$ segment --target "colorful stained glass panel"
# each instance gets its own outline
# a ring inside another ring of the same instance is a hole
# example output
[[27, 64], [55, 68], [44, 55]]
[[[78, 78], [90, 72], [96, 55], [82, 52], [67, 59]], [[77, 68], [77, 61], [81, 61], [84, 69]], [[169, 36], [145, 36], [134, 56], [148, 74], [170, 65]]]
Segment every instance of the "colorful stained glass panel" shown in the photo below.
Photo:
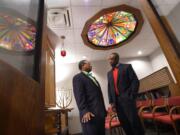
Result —
[[107, 46], [116, 45], [128, 39], [128, 38], [135, 30], [137, 23], [137, 22], [133, 14], [123, 11], [116, 11], [118, 12], [114, 12], [106, 14], [100, 17], [95, 21], [91, 24], [87, 35], [90, 42], [97, 46], [102, 46], [106, 47]]
[[12, 15], [4, 13], [0, 13], [0, 48], [2, 48], [13, 51], [24, 52], [30, 51], [34, 49], [35, 47], [35, 42], [36, 30], [35, 26], [27, 21], [22, 19], [22, 18]]

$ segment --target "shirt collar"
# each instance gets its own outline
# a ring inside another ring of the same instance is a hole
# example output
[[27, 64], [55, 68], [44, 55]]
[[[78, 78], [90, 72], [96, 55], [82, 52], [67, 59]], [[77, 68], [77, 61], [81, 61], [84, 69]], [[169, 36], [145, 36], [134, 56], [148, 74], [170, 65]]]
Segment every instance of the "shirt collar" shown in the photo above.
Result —
[[114, 70], [114, 69], [118, 69], [118, 68], [120, 64], [118, 63], [115, 67], [111, 68]]
[[92, 75], [92, 73], [91, 72], [83, 71], [82, 71], [84, 74], [90, 76], [88, 75]]
[[88, 75], [88, 72], [86, 71], [81, 71], [86, 75]]
[[116, 66], [116, 68], [118, 68], [120, 64], [119, 62]]

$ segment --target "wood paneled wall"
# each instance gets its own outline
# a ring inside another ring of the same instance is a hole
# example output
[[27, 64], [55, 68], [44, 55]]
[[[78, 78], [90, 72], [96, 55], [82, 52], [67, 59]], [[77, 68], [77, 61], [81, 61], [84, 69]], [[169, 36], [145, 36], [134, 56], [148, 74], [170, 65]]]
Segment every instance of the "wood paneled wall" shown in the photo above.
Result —
[[161, 88], [165, 86], [167, 86], [171, 84], [172, 82], [173, 84], [173, 80], [171, 74], [169, 72], [167, 67], [166, 67], [164, 68], [163, 68], [151, 74], [146, 77], [141, 79], [140, 81], [140, 85], [139, 92], [145, 92], [147, 91], [156, 89]]
[[[41, 52], [41, 60], [40, 67], [41, 71], [40, 82], [41, 89], [43, 92], [43, 99], [44, 107], [46, 108], [50, 107], [54, 107], [56, 106], [56, 102], [55, 83], [55, 51], [56, 45], [55, 47], [57, 40], [58, 42], [58, 38], [47, 26], [47, 8], [45, 4], [44, 9], [44, 14], [43, 31], [43, 36]], [[51, 40], [49, 39], [52, 38]], [[44, 117], [45, 119], [45, 116]]]
[[45, 107], [55, 107], [56, 105], [56, 95], [55, 91], [56, 93], [55, 80], [55, 56], [54, 52], [55, 53], [53, 49], [51, 47], [50, 42], [47, 38], [44, 50], [45, 56], [46, 61], [45, 62]]
[[48, 36], [48, 29], [46, 25], [43, 30], [44, 32], [43, 37], [42, 50], [41, 55], [42, 53], [41, 66], [41, 88], [43, 92], [44, 90], [44, 100], [45, 106], [46, 108], [50, 107], [54, 107], [56, 106], [56, 102], [55, 83], [55, 52], [54, 47], [51, 43]]
[[0, 61], [0, 135], [42, 135], [43, 131], [42, 115], [43, 111], [43, 106], [41, 100], [41, 92], [39, 83], [28, 77], [9, 65], [4, 62]]
[[170, 40], [170, 39], [166, 33], [160, 22], [157, 17], [150, 5], [149, 6], [148, 0], [139, 0], [148, 19], [157, 38], [160, 44], [160, 48], [161, 47], [168, 62], [177, 81], [177, 88], [176, 95], [180, 95], [180, 63], [180, 58], [178, 58], [177, 54], [176, 54], [171, 41]]

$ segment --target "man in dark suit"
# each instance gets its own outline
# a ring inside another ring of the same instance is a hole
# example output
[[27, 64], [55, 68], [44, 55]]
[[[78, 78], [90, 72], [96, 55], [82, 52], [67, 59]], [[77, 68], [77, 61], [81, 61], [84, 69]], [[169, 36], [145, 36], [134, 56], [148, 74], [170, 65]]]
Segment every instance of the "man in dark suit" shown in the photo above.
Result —
[[77, 105], [79, 110], [80, 116], [81, 126], [82, 124], [83, 135], [105, 135], [105, 121], [106, 111], [103, 98], [102, 92], [100, 86], [98, 82], [90, 73], [92, 69], [92, 67], [89, 61], [85, 60], [83, 60], [79, 62], [79, 68], [81, 72], [74, 76], [73, 79], [73, 90]]
[[119, 55], [116, 53], [112, 53], [109, 57], [108, 59], [110, 64], [112, 68], [108, 73], [107, 78], [108, 76], [108, 92], [109, 102], [113, 110], [117, 111], [117, 114], [119, 119], [126, 134], [127, 135], [144, 135], [144, 131], [137, 113], [136, 104], [135, 100], [138, 92], [139, 86], [139, 81], [131, 65], [129, 64], [125, 64], [119, 63]]

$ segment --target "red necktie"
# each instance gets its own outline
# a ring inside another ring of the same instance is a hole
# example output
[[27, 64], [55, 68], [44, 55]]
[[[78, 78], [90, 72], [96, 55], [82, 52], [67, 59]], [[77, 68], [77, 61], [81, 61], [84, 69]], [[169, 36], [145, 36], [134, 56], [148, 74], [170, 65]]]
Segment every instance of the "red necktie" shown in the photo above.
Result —
[[118, 68], [114, 68], [113, 71], [113, 72], [114, 86], [116, 95], [119, 95], [119, 91], [117, 86], [118, 72]]

